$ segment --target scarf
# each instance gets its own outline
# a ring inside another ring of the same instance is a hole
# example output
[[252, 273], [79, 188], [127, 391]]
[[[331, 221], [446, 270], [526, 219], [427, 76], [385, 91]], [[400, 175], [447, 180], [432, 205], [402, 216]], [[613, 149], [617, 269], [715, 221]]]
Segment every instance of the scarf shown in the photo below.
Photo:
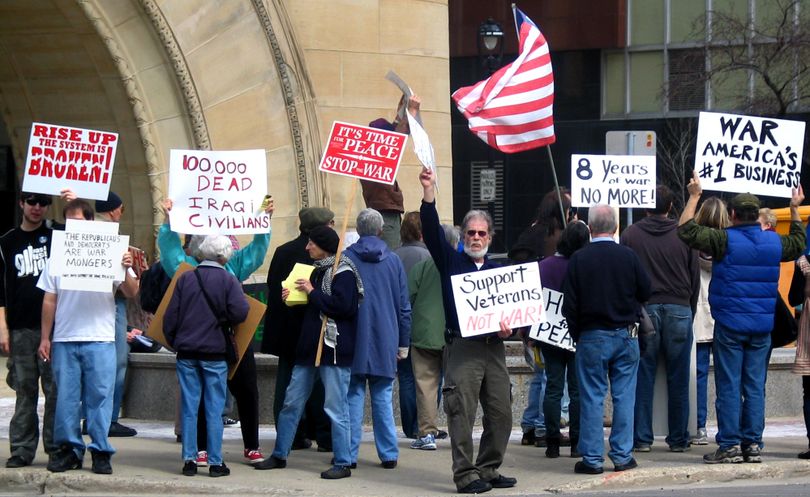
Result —
[[[335, 254], [322, 259], [314, 261], [316, 271], [325, 273], [321, 283], [321, 290], [327, 295], [332, 295], [331, 286], [333, 280], [336, 275], [345, 271], [351, 271], [354, 273], [360, 302], [364, 296], [364, 288], [357, 268], [354, 262], [345, 255], [341, 257], [336, 270], [334, 269]], [[336, 352], [338, 335], [339, 335], [336, 322], [321, 311], [320, 316], [322, 320], [326, 318], [326, 327], [324, 343], [336, 351], [333, 355], [333, 362], [336, 363]]]

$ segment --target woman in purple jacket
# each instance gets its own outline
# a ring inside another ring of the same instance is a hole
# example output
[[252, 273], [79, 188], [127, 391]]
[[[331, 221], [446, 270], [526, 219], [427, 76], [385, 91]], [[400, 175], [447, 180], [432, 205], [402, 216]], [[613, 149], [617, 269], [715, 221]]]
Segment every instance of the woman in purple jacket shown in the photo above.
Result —
[[[238, 279], [223, 268], [233, 253], [230, 238], [223, 236], [208, 236], [200, 245], [195, 256], [200, 262], [196, 269], [180, 276], [164, 317], [163, 328], [167, 341], [177, 353], [176, 369], [180, 386], [181, 400], [183, 475], [192, 476], [197, 473], [197, 420], [201, 391], [204, 391], [205, 414], [207, 425], [207, 444], [210, 477], [229, 476], [230, 471], [222, 460], [222, 442], [223, 426], [221, 414], [225, 404], [228, 368], [226, 361], [226, 341], [219, 321], [222, 317], [234, 324], [244, 321], [248, 315], [249, 306]], [[217, 313], [212, 310], [203, 292], [203, 287]]]

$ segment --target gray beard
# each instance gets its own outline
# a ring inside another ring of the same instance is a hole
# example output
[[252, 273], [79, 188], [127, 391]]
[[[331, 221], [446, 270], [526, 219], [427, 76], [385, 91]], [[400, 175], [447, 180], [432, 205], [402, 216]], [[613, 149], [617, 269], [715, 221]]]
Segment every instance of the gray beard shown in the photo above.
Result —
[[463, 249], [465, 254], [467, 254], [470, 258], [475, 259], [483, 258], [488, 253], [488, 247], [484, 247], [483, 249], [476, 251], [473, 250], [465, 243]]

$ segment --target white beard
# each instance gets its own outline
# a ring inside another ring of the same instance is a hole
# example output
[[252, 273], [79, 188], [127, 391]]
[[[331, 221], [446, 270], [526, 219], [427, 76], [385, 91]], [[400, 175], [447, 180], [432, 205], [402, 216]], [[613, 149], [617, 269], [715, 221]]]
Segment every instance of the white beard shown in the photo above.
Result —
[[479, 250], [475, 250], [471, 249], [469, 245], [465, 243], [463, 249], [465, 254], [467, 254], [470, 258], [474, 259], [478, 259], [482, 258], [486, 255], [488, 251], [488, 247], [485, 247]]

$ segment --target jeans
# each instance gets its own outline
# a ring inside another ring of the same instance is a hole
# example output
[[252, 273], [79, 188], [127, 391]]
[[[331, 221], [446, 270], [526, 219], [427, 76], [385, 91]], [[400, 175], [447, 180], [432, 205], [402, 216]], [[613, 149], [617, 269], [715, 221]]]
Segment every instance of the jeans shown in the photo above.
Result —
[[176, 364], [176, 370], [181, 393], [182, 443], [182, 456], [184, 461], [195, 461], [197, 454], [197, 419], [201, 396], [201, 392], [204, 390], [205, 415], [207, 428], [207, 440], [208, 462], [212, 465], [222, 465], [222, 443], [223, 427], [222, 414], [225, 402], [228, 367], [226, 361], [212, 361], [193, 359], [177, 359]]
[[128, 364], [129, 345], [127, 342], [127, 309], [126, 299], [122, 298], [115, 298], [116, 309], [115, 326], [115, 339], [116, 365], [113, 404], [112, 421], [118, 422], [124, 393], [126, 372]]
[[764, 429], [765, 376], [767, 367], [767, 359], [770, 348], [771, 337], [770, 333], [737, 333], [715, 322], [713, 349], [715, 369], [715, 384], [717, 393], [716, 408], [718, 423], [717, 444], [724, 450], [735, 445], [745, 446], [759, 443]]
[[53, 427], [56, 399], [56, 390], [50, 363], [43, 361], [38, 355], [38, 349], [41, 337], [40, 329], [12, 329], [10, 333], [10, 354], [7, 364], [8, 370], [7, 383], [16, 393], [15, 408], [9, 426], [10, 456], [20, 456], [29, 463], [34, 459], [37, 450], [39, 435], [39, 418], [37, 410], [40, 382], [45, 400], [42, 435], [45, 451], [50, 454], [58, 448], [53, 441]]
[[578, 341], [575, 361], [580, 397], [580, 434], [578, 449], [582, 455], [584, 464], [593, 467], [601, 467], [604, 461], [604, 442], [603, 419], [604, 399], [607, 393], [609, 380], [613, 403], [612, 427], [609, 440], [610, 446], [609, 456], [614, 464], [626, 464], [632, 458], [633, 440], [633, 417], [639, 356], [638, 341], [630, 336], [626, 327], [612, 330], [589, 330], [582, 333]]
[[374, 375], [352, 375], [348, 395], [351, 424], [351, 462], [357, 462], [360, 443], [362, 436], [363, 416], [365, 401], [366, 384], [368, 384], [371, 400], [372, 419], [374, 438], [378, 456], [382, 462], [397, 460], [399, 453], [392, 405], [393, 379]]
[[546, 424], [546, 435], [548, 440], [560, 440], [560, 430], [561, 408], [567, 378], [568, 387], [570, 398], [569, 406], [570, 412], [570, 436], [572, 444], [576, 444], [579, 438], [580, 416], [579, 392], [575, 367], [575, 353], [550, 345], [543, 344], [541, 347], [543, 354], [547, 379], [546, 389], [543, 404], [544, 417]]
[[417, 422], [416, 385], [412, 363], [412, 359], [409, 354], [408, 358], [398, 361], [399, 402], [402, 428], [407, 438], [416, 438], [419, 434], [419, 427]]
[[543, 409], [543, 400], [545, 395], [546, 385], [546, 373], [544, 369], [536, 366], [534, 368], [535, 371], [530, 382], [527, 403], [521, 421], [521, 426], [524, 433], [529, 431], [534, 430], [536, 436], [544, 436], [546, 432], [546, 427]]
[[[78, 458], [82, 460], [86, 448], [98, 452], [115, 453], [108, 440], [108, 433], [111, 421], [115, 370], [115, 344], [111, 342], [52, 342], [52, 365], [57, 394], [54, 424], [54, 445], [71, 447]], [[82, 411], [82, 403], [86, 414], [87, 429], [92, 441], [90, 445], [86, 447], [81, 434], [80, 420]]]
[[692, 325], [692, 310], [687, 306], [671, 304], [648, 304], [646, 307], [657, 333], [639, 338], [645, 342], [639, 363], [636, 395], [634, 444], [653, 444], [652, 418], [654, 389], [659, 353], [663, 354], [665, 362], [668, 397], [668, 434], [665, 442], [671, 447], [685, 447], [689, 445], [688, 423], [690, 406], [689, 401], [689, 387], [691, 367]]
[[350, 454], [351, 432], [349, 413], [348, 392], [352, 368], [323, 365], [317, 367], [296, 365], [293, 369], [291, 380], [286, 392], [284, 404], [277, 421], [277, 437], [272, 456], [286, 460], [291, 449], [297, 428], [306, 403], [312, 391], [316, 376], [319, 375], [325, 391], [324, 409], [331, 421], [332, 445], [334, 456], [334, 465], [347, 466], [351, 465]]
[[[306, 403], [295, 437], [295, 441], [302, 441], [306, 439], [315, 440], [319, 448], [331, 450], [332, 444], [330, 421], [324, 410], [324, 387], [318, 375], [316, 375], [312, 391]], [[273, 416], [277, 430], [279, 416], [284, 404], [286, 392], [291, 380], [294, 366], [294, 359], [280, 356], [278, 360], [277, 373], [275, 387], [275, 394], [273, 402]]]
[[706, 427], [707, 414], [708, 392], [707, 387], [710, 362], [710, 355], [712, 347], [712, 342], [699, 342], [696, 347], [696, 387], [697, 409], [697, 429]]

